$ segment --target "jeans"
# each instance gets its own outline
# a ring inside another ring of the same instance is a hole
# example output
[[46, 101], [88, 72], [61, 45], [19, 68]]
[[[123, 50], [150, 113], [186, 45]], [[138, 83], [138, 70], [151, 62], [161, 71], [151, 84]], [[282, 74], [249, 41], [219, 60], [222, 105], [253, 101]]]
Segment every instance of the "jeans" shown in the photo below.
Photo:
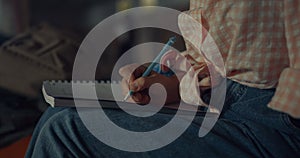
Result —
[[[118, 150], [106, 145], [97, 139], [86, 129], [74, 108], [49, 108], [44, 114], [37, 125], [27, 152], [26, 157], [53, 157], [57, 158], [64, 157], [145, 157], [178, 157], [182, 158], [187, 157], [282, 157], [300, 157], [300, 129], [293, 124], [288, 115], [268, 108], [267, 105], [274, 94], [274, 89], [263, 90], [245, 86], [230, 80], [227, 80], [227, 91], [225, 104], [219, 119], [212, 130], [204, 137], [198, 137], [199, 128], [204, 116], [196, 116], [190, 126], [180, 137], [170, 144], [162, 148], [153, 151], [145, 152], [127, 152]], [[163, 114], [158, 114], [152, 119], [148, 120], [140, 119], [136, 119], [129, 117], [122, 111], [105, 109], [105, 111], [109, 118], [124, 128], [141, 131], [148, 131], [147, 127], [153, 127], [160, 126], [169, 121], [173, 115]], [[94, 129], [100, 133], [102, 129]]]

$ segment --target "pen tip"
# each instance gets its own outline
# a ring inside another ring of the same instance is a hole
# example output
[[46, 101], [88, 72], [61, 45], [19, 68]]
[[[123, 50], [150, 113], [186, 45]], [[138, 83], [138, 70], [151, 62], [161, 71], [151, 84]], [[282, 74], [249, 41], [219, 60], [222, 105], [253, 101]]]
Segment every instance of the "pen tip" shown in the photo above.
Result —
[[128, 93], [123, 100], [124, 101], [122, 102], [127, 101], [128, 98], [132, 95], [132, 91], [129, 91]]

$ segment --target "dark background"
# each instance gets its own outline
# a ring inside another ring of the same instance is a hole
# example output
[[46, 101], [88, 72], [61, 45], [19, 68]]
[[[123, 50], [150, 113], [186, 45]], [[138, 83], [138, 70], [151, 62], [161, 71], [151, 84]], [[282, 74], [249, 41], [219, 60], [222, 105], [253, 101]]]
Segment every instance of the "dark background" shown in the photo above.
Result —
[[189, 0], [172, 0], [167, 1], [149, 0], [0, 0], [0, 33], [3, 35], [7, 35], [12, 36], [17, 34], [23, 32], [31, 26], [37, 25], [42, 22], [46, 22], [51, 24], [60, 28], [72, 30], [83, 35], [83, 36], [97, 24], [102, 20], [115, 13], [133, 7], [152, 5], [167, 7], [183, 11], [188, 9], [189, 5]]
[[[189, 6], [189, 0], [172, 0], [167, 1], [149, 0], [0, 0], [0, 40], [10, 38], [24, 32], [29, 29], [42, 23], [45, 23], [61, 30], [70, 32], [76, 34], [79, 41], [82, 41], [89, 31], [104, 19], [117, 12], [134, 7], [153, 5], [161, 6], [176, 9], [181, 11], [188, 10]], [[110, 53], [105, 53], [102, 59], [104, 62], [117, 60], [121, 54], [133, 46], [145, 42], [158, 42], [165, 43], [171, 35], [175, 35], [171, 32], [164, 30], [150, 28], [146, 28], [129, 32], [114, 41], [106, 51]], [[100, 74], [97, 79], [108, 79], [112, 65], [105, 65], [109, 63], [103, 63], [106, 67], [105, 70], [99, 70]], [[174, 47], [181, 51], [185, 49], [182, 39], [179, 38]]]
[[[8, 42], [15, 41], [24, 33], [30, 34], [34, 28], [42, 24], [45, 24], [54, 28], [59, 31], [68, 32], [80, 44], [82, 40], [93, 27], [104, 19], [117, 12], [134, 7], [152, 5], [168, 7], [182, 11], [188, 10], [189, 4], [189, 0], [166, 0], [162, 1], [154, 0], [0, 0], [0, 66], [10, 73], [0, 71], [0, 85], [3, 85], [1, 78], [9, 77], [13, 78], [15, 83], [21, 83], [27, 77], [32, 75], [33, 79], [35, 74], [26, 73], [27, 68], [22, 66], [18, 70], [10, 69], [11, 65], [18, 65], [18, 60], [13, 60], [7, 65], [3, 65], [4, 62], [1, 56], [7, 46]], [[16, 91], [8, 86], [0, 86], [0, 157], [7, 157], [7, 146], [14, 143], [22, 138], [30, 136], [36, 123], [43, 112], [48, 106], [44, 101], [40, 89], [43, 81], [36, 81], [35, 86], [38, 87], [37, 92], [38, 96], [32, 96]], [[165, 43], [169, 37], [175, 34], [169, 31], [152, 28], [144, 28], [142, 29], [134, 30], [124, 34], [109, 45], [100, 62], [103, 62], [103, 67], [97, 69], [98, 79], [109, 79], [110, 73], [113, 65], [124, 52], [134, 46], [146, 42], [156, 42]], [[16, 149], [11, 150], [16, 154], [24, 154], [28, 140]], [[174, 47], [181, 51], [185, 49], [183, 40], [178, 35], [179, 39]], [[46, 63], [49, 63], [48, 58], [42, 59], [42, 56], [36, 56]], [[35, 52], [27, 51], [31, 49], [24, 49], [25, 53], [31, 55]], [[22, 77], [14, 78], [14, 74], [22, 74], [26, 74]], [[15, 47], [22, 49], [22, 41]], [[73, 69], [63, 69], [66, 73], [70, 73]], [[56, 79], [57, 78], [45, 77], [44, 80]], [[74, 59], [65, 59], [61, 61], [71, 61]], [[38, 47], [35, 44], [32, 49]], [[76, 49], [72, 53], [76, 54]], [[63, 79], [69, 79], [67, 76]]]

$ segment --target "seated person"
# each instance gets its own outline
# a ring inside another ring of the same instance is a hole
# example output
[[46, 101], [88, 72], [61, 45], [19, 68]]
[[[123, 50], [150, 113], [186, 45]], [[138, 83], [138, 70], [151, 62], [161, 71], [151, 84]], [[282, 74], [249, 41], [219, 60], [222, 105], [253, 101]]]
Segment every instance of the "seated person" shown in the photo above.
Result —
[[[26, 157], [295, 157], [300, 156], [300, 128], [299, 124], [300, 110], [300, 49], [300, 2], [296, 0], [271, 1], [267, 0], [254, 1], [244, 0], [235, 1], [205, 0], [191, 0], [191, 9], [186, 13], [193, 17], [203, 25], [207, 31], [197, 30], [204, 39], [208, 34], [213, 37], [224, 59], [226, 68], [227, 87], [224, 107], [219, 118], [211, 131], [205, 137], [199, 137], [198, 132], [204, 116], [196, 116], [187, 130], [175, 141], [161, 148], [145, 152], [127, 152], [116, 149], [105, 144], [92, 135], [82, 122], [74, 108], [50, 108], [46, 111], [35, 129]], [[191, 64], [197, 76], [190, 76], [186, 74], [182, 77], [198, 83], [202, 100], [194, 99], [201, 96], [195, 96], [188, 88], [192, 82], [182, 82], [183, 87], [179, 87], [179, 82], [175, 76], [168, 77], [154, 72], [149, 77], [140, 77], [145, 68], [140, 66], [131, 76], [131, 66], [126, 66], [120, 70], [120, 74], [130, 83], [123, 82], [125, 87], [129, 87], [133, 92], [132, 100], [142, 103], [148, 103], [151, 99], [145, 91], [154, 83], [159, 82], [165, 86], [168, 93], [167, 102], [179, 101], [181, 96], [184, 101], [196, 104], [205, 104], [205, 95], [209, 95], [207, 88], [219, 84], [210, 81], [216, 81], [206, 74], [210, 64], [205, 64], [203, 55], [190, 42], [201, 43], [201, 39], [194, 38], [195, 41], [186, 41], [187, 49], [184, 54]], [[172, 115], [157, 113], [153, 119], [136, 119], [121, 111], [105, 109], [106, 114], [119, 125], [127, 129], [133, 129], [137, 131], [147, 131], [149, 127], [159, 127], [171, 119]], [[185, 62], [176, 54], [169, 53], [162, 59], [167, 59], [174, 63], [179, 63], [177, 68], [180, 69], [180, 62]], [[96, 126], [93, 130], [97, 132], [103, 132]], [[182, 23], [181, 27], [188, 26], [190, 23]], [[153, 138], [152, 142], [158, 142], [162, 140]], [[185, 20], [179, 19], [179, 23]], [[131, 142], [119, 142], [126, 144]]]

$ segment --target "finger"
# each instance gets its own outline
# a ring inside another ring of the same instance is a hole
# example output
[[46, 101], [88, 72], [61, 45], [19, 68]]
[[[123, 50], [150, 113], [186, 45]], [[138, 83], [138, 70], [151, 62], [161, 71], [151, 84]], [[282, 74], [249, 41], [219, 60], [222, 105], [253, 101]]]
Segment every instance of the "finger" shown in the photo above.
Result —
[[136, 103], [140, 104], [144, 104], [144, 105], [149, 103], [150, 101], [150, 97], [148, 93], [148, 90], [144, 90], [144, 91], [138, 93], [134, 93], [132, 96], [132, 98]]
[[137, 68], [138, 68], [139, 65], [137, 64], [128, 64], [130, 65], [126, 65], [122, 67], [119, 69], [119, 73], [122, 77], [126, 78], [130, 78], [129, 77], [133, 71]]
[[211, 82], [210, 77], [206, 77], [200, 80], [202, 81], [199, 82], [199, 86], [202, 87], [211, 87]]
[[217, 86], [220, 82], [221, 77], [220, 73], [217, 72], [214, 67], [210, 67], [212, 66], [210, 65], [203, 67], [198, 75], [199, 81], [200, 81], [199, 83], [200, 87], [213, 87]]
[[133, 73], [135, 77], [136, 78], [137, 78], [141, 77], [146, 70], [147, 68], [144, 66], [139, 66], [139, 67], [135, 69]]
[[137, 78], [141, 77], [144, 72], [145, 72], [146, 68], [147, 67], [141, 66], [137, 68], [132, 72], [134, 73], [130, 75], [129, 82], [130, 86], [132, 84], [133, 86], [137, 86], [135, 85], [137, 84], [133, 83]]
[[131, 91], [132, 90], [134, 92], [142, 91], [149, 88], [152, 84], [157, 83], [159, 83], [161, 79], [162, 75], [158, 74], [154, 72], [153, 71], [152, 75], [145, 77], [141, 77], [137, 79], [129, 85]]
[[199, 63], [199, 65], [194, 65], [194, 70], [195, 68], [198, 72], [199, 70], [198, 77], [199, 81], [207, 77], [207, 75], [208, 77], [210, 73], [208, 68], [206, 64], [207, 63]]
[[[177, 55], [178, 55], [177, 52], [170, 50], [166, 53], [166, 54], [162, 56], [160, 63], [161, 63], [161, 70], [164, 72], [168, 72], [169, 70], [170, 65], [171, 67], [171, 61], [174, 61]], [[170, 63], [167, 62], [169, 61]]]

